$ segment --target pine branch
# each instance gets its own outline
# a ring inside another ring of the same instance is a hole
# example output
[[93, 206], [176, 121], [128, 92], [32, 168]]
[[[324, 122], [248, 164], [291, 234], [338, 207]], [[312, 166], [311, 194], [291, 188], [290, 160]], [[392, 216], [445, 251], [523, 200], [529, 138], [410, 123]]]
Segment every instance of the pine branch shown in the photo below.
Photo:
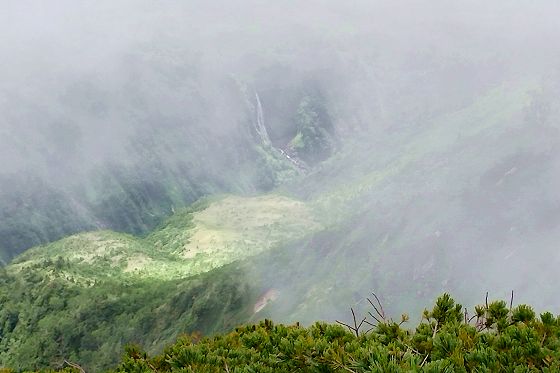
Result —
[[74, 368], [79, 370], [82, 373], [86, 373], [84, 369], [79, 365], [75, 363], [70, 362], [66, 360], [64, 360], [64, 363]]

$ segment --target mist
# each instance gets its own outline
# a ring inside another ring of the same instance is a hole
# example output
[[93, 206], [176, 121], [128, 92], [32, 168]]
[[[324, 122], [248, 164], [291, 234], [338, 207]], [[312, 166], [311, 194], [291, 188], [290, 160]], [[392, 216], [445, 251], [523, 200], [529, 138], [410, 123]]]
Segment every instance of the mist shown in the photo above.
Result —
[[[335, 319], [346, 306], [379, 288], [392, 308], [419, 307], [445, 290], [458, 293], [471, 303], [481, 300], [486, 290], [502, 296], [513, 290], [539, 307], [560, 307], [554, 294], [559, 257], [556, 246], [560, 235], [560, 154], [559, 119], [560, 5], [550, 1], [345, 1], [252, 1], [56, 1], [4, 1], [0, 7], [0, 211], [1, 256], [7, 262], [24, 250], [77, 232], [105, 229], [144, 235], [172, 213], [204, 196], [227, 193], [249, 196], [274, 191], [308, 202], [323, 216], [324, 231], [289, 246], [290, 261], [301, 274], [297, 278], [275, 266], [276, 254], [255, 259], [263, 269], [247, 268], [248, 276], [256, 276], [263, 286], [281, 289], [277, 310], [270, 312], [281, 319]], [[315, 102], [328, 134], [328, 149], [300, 157], [306, 168], [300, 171], [276, 153], [277, 163], [268, 163], [255, 147], [263, 145], [254, 130], [257, 119], [257, 94], [261, 103], [264, 123], [273, 148], [285, 150], [298, 132], [297, 116], [303, 102]]]

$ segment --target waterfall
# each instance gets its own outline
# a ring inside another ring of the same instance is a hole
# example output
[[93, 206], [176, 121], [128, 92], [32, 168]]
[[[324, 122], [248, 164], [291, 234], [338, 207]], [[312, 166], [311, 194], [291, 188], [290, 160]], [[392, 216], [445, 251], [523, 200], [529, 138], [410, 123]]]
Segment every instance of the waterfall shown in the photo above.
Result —
[[256, 100], [256, 129], [257, 133], [260, 137], [263, 144], [266, 145], [272, 145], [264, 122], [264, 118], [262, 106], [259, 96], [257, 92], [255, 92]]
[[255, 91], [256, 105], [256, 118], [255, 129], [257, 133], [260, 138], [263, 145], [270, 146], [271, 149], [276, 152], [286, 159], [291, 163], [300, 171], [306, 170], [306, 166], [297, 159], [287, 154], [283, 149], [274, 147], [272, 144], [265, 125], [264, 118], [263, 110], [259, 95]]

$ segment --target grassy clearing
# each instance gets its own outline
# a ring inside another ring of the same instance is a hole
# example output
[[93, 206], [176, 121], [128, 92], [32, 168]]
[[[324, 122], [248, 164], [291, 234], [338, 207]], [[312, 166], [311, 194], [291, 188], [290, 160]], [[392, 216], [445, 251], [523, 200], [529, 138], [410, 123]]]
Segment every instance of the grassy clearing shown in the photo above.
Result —
[[100, 231], [78, 234], [53, 243], [30, 250], [16, 259], [10, 267], [10, 271], [22, 271], [28, 268], [37, 268], [58, 260], [64, 274], [74, 281], [94, 284], [96, 279], [122, 277], [129, 278], [142, 277], [155, 277], [165, 279], [182, 278], [205, 272], [232, 262], [273, 248], [283, 243], [300, 238], [320, 228], [309, 209], [304, 203], [284, 196], [274, 195], [255, 197], [224, 196], [196, 209], [180, 211], [145, 238], [108, 231]]

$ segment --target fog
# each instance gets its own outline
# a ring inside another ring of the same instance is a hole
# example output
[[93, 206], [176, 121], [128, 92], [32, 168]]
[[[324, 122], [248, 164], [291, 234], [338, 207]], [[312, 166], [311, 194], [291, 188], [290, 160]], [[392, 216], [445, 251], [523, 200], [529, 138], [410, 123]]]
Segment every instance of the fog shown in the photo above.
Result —
[[[296, 85], [298, 81], [315, 80], [330, 95], [340, 110], [353, 111], [336, 118], [339, 122], [347, 122], [356, 109], [364, 116], [354, 119], [361, 128], [384, 125], [379, 121], [414, 121], [419, 113], [446, 109], [447, 99], [459, 106], [477, 94], [480, 89], [513, 77], [537, 73], [554, 66], [559, 53], [556, 46], [558, 6], [549, 1], [489, 4], [472, 2], [380, 2], [358, 1], [347, 4], [332, 1], [286, 2], [279, 4], [258, 1], [230, 2], [168, 2], [161, 4], [149, 1], [91, 2], [60, 1], [52, 4], [36, 1], [7, 1], [2, 6], [2, 68], [3, 158], [2, 173], [37, 167], [45, 156], [29, 156], [40, 151], [40, 141], [49, 152], [59, 144], [79, 143], [80, 168], [101, 158], [127, 157], [119, 151], [141, 120], [130, 115], [151, 111], [184, 117], [217, 116], [213, 121], [205, 117], [205, 129], [223, 131], [235, 122], [235, 114], [244, 109], [223, 101], [223, 88], [228, 79], [269, 86]], [[193, 102], [193, 96], [207, 101], [214, 113], [207, 113]], [[395, 101], [403, 103], [397, 112], [393, 106]], [[407, 101], [426, 100], [413, 104]]]
[[[366, 293], [376, 287], [418, 297], [432, 297], [440, 291], [458, 291], [469, 300], [493, 290], [502, 295], [513, 288], [540, 306], [560, 306], [552, 295], [559, 258], [556, 247], [560, 233], [560, 165], [558, 129], [559, 113], [560, 5], [553, 1], [295, 1], [60, 1], [54, 2], [32, 1], [3, 1], [0, 7], [0, 224], [2, 257], [7, 261], [29, 247], [80, 231], [105, 228], [141, 234], [152, 228], [177, 208], [208, 194], [227, 193], [251, 195], [279, 189], [318, 206], [332, 217], [326, 238], [314, 237], [310, 245], [336, 246], [334, 260], [300, 267], [316, 279], [325, 277], [320, 268], [346, 277], [339, 289], [334, 279], [330, 291]], [[261, 100], [266, 128], [274, 147], [284, 150], [298, 131], [293, 119], [304, 96], [318, 98], [329, 126], [330, 157], [310, 154], [305, 171], [292, 171], [289, 166], [262, 165], [254, 146], [260, 144], [253, 132], [257, 109], [256, 94]], [[362, 281], [351, 274], [365, 256], [373, 259], [382, 248], [399, 254], [379, 254], [375, 274]], [[319, 317], [332, 318], [339, 308], [319, 302], [316, 306]], [[313, 296], [303, 291], [294, 295], [311, 303]], [[367, 176], [384, 178], [382, 182], [360, 181]], [[342, 257], [348, 258], [349, 267], [337, 266]], [[403, 290], [403, 282], [417, 284]], [[386, 294], [389, 302], [400, 294]], [[277, 174], [287, 175], [284, 183]]]

